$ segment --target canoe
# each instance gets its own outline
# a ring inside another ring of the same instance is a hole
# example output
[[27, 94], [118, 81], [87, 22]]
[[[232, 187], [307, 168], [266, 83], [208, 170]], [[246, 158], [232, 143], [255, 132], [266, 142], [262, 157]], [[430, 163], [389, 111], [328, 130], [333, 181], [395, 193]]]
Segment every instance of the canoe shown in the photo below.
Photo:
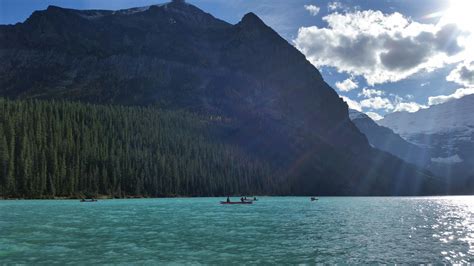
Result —
[[220, 204], [252, 204], [252, 201], [236, 202], [231, 202], [221, 201]]

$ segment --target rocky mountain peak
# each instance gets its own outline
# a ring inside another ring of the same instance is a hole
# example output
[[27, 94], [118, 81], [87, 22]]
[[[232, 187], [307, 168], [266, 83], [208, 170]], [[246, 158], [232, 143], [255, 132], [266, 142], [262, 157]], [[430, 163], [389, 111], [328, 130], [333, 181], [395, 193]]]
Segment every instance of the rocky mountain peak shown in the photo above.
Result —
[[[249, 12], [243, 16], [241, 20], [238, 24], [241, 28], [247, 30], [245, 31], [259, 32], [266, 31], [271, 32], [275, 32], [263, 22], [255, 13], [251, 12]], [[276, 32], [275, 35], [277, 35]]]
[[256, 25], [259, 24], [264, 24], [264, 23], [255, 13], [251, 12], [250, 12], [246, 14], [242, 17], [241, 23]]

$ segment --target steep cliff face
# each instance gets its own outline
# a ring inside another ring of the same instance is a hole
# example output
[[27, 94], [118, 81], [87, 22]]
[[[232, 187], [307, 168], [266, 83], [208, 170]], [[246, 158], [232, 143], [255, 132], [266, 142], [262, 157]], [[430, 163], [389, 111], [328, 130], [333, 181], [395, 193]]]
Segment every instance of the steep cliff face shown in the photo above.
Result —
[[[211, 115], [228, 122], [229, 130], [221, 134], [223, 138], [240, 145], [277, 165], [275, 173], [297, 192], [312, 193], [329, 191], [334, 194], [414, 194], [428, 190], [412, 183], [427, 182], [425, 174], [388, 155], [372, 150], [366, 139], [349, 119], [347, 106], [324, 81], [317, 69], [306, 60], [304, 56], [252, 13], [246, 14], [238, 24], [232, 25], [218, 19], [183, 1], [174, 1], [167, 4], [116, 11], [89, 10], [84, 11], [50, 7], [44, 11], [36, 11], [25, 23], [0, 27], [0, 95], [12, 98], [36, 98], [76, 100], [103, 104], [154, 105], [168, 109], [182, 109]], [[405, 169], [409, 178], [398, 190], [393, 191], [389, 184], [400, 183], [398, 167]], [[362, 179], [366, 184], [359, 186]]]

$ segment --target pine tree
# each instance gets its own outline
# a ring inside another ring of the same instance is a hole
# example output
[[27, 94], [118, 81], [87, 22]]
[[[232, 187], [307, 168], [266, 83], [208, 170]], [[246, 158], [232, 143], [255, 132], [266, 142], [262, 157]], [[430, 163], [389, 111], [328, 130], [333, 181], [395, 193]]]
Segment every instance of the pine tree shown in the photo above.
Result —
[[205, 116], [179, 111], [164, 111], [151, 107], [102, 106], [77, 103], [46, 101], [13, 101], [0, 99], [0, 110], [4, 112], [0, 118], [0, 191], [3, 196], [22, 197], [47, 197], [104, 194], [118, 196], [209, 195], [220, 195], [231, 193], [261, 192], [272, 193], [276, 185], [268, 178], [271, 167], [268, 163], [248, 154], [237, 147], [222, 141], [216, 136], [228, 126]]
[[5, 134], [4, 133], [3, 126], [0, 125], [0, 191], [1, 195], [5, 196], [8, 194], [10, 182], [8, 174], [9, 159], [9, 155], [8, 146]]

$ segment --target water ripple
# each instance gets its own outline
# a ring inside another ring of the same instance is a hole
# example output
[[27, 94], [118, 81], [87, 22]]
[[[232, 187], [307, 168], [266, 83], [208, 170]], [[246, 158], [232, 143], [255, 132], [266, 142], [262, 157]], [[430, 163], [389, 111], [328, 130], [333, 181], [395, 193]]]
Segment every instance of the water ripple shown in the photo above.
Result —
[[378, 263], [474, 263], [474, 197], [380, 198], [322, 198], [317, 202], [310, 202], [308, 198], [286, 197], [266, 197], [251, 206], [221, 206], [216, 198], [179, 199], [106, 200], [95, 203], [81, 203], [77, 201], [0, 201], [0, 263], [11, 263], [73, 263], [150, 264], [158, 262], [174, 264], [253, 264]]

